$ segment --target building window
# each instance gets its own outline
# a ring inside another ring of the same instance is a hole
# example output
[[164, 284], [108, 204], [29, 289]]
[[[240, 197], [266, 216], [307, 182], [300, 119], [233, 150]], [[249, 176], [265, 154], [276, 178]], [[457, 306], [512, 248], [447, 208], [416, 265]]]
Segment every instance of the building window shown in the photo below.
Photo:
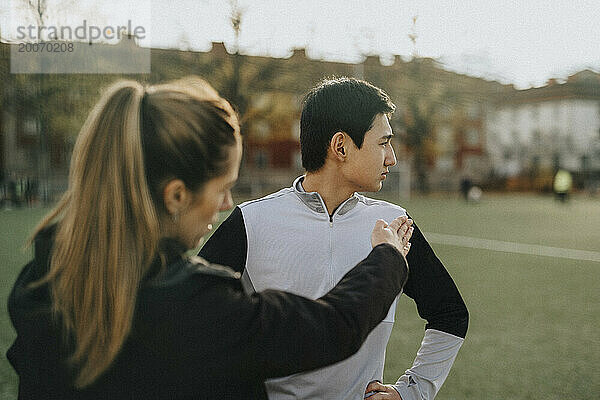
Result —
[[302, 168], [302, 161], [301, 152], [299, 151], [294, 151], [292, 155], [292, 163], [296, 170], [301, 170]]
[[561, 107], [561, 103], [559, 102], [555, 102], [554, 105], [553, 116], [555, 123], [559, 123], [558, 122], [560, 118]]
[[531, 106], [531, 116], [534, 121], [537, 121], [539, 118], [539, 105], [535, 104]]
[[301, 124], [300, 120], [298, 119], [292, 123], [292, 137], [297, 140], [299, 141], [300, 140]]
[[29, 136], [33, 136], [37, 135], [38, 131], [38, 124], [36, 119], [32, 117], [28, 117], [24, 120], [23, 125], [23, 131], [25, 135]]
[[469, 104], [467, 111], [467, 115], [472, 119], [476, 119], [480, 116], [481, 112], [481, 111], [478, 105], [476, 104], [471, 104], [470, 106]]
[[537, 129], [532, 132], [533, 144], [537, 146], [539, 146], [541, 143], [541, 132]]
[[465, 133], [465, 142], [470, 146], [475, 146], [479, 144], [479, 134], [478, 130], [474, 129], [468, 129]]
[[552, 160], [554, 170], [558, 170], [561, 166], [561, 163], [560, 154], [554, 152]]
[[268, 167], [269, 163], [269, 158], [267, 153], [264, 149], [260, 149], [255, 152], [254, 157], [254, 165], [259, 169], [265, 169]]
[[581, 155], [580, 163], [582, 171], [584, 171], [584, 172], [588, 170], [590, 166], [590, 159], [588, 155], [583, 155], [582, 157]]
[[302, 110], [303, 100], [304, 97], [300, 95], [294, 95], [292, 98], [292, 105], [293, 109], [300, 112]]
[[269, 103], [269, 95], [265, 93], [263, 93], [258, 96], [252, 98], [251, 100], [251, 104], [253, 108], [260, 109], [264, 109], [268, 107]]
[[515, 131], [512, 132], [512, 140], [514, 144], [518, 144], [520, 143], [520, 139], [519, 132], [515, 130]]
[[270, 135], [270, 127], [268, 122], [264, 120], [257, 120], [254, 125], [256, 138], [263, 139], [267, 139]]
[[453, 110], [451, 105], [445, 104], [444, 104], [440, 107], [439, 112], [441, 117], [445, 119], [450, 118], [452, 115]]
[[565, 138], [565, 148], [569, 149], [573, 149], [574, 145], [575, 145], [575, 141], [572, 134], [568, 134]]
[[536, 155], [532, 157], [532, 163], [531, 161], [533, 171], [537, 171], [539, 169], [540, 165], [540, 157]]

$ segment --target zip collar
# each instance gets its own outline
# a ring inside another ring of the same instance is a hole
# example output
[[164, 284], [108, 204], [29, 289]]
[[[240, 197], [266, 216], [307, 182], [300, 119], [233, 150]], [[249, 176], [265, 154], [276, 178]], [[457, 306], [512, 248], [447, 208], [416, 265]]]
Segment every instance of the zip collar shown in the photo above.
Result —
[[[318, 192], [306, 192], [301, 184], [306, 176], [302, 175], [294, 180], [293, 187], [294, 192], [303, 203], [310, 209], [318, 213], [322, 213], [327, 214], [327, 210], [324, 201]], [[354, 194], [338, 206], [332, 215], [343, 215], [355, 207], [359, 200], [359, 195], [355, 191]]]

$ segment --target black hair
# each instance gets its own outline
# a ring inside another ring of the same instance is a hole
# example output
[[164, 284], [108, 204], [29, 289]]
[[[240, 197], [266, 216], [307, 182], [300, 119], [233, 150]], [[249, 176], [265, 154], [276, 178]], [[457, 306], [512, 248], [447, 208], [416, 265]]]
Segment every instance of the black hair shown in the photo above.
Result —
[[352, 78], [341, 77], [322, 80], [319, 84], [309, 91], [305, 97], [301, 117], [301, 128], [300, 137], [302, 164], [308, 173], [319, 170], [325, 163], [328, 147], [333, 136], [337, 132], [344, 132], [349, 135], [357, 147], [361, 148], [365, 134], [372, 126], [375, 117], [379, 114], [385, 114], [389, 116], [396, 108], [386, 93], [382, 90], [365, 81]]

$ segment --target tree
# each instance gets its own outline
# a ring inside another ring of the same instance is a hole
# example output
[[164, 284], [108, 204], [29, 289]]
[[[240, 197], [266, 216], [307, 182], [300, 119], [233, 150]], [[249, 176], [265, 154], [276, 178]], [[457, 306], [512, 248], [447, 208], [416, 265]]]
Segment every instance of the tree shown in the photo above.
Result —
[[246, 120], [250, 99], [253, 93], [252, 86], [256, 83], [263, 83], [272, 79], [276, 74], [278, 64], [269, 58], [264, 60], [259, 65], [248, 62], [247, 57], [240, 52], [240, 39], [243, 27], [244, 15], [246, 11], [244, 7], [240, 6], [237, 0], [229, 0], [231, 11], [229, 20], [234, 34], [234, 51], [232, 57], [231, 68], [231, 72], [225, 79], [223, 94], [235, 107], [240, 116], [240, 123], [243, 125]]
[[456, 91], [436, 80], [435, 73], [436, 69], [433, 60], [427, 59], [413, 59], [409, 66], [410, 88], [405, 96], [404, 106], [400, 113], [401, 117], [399, 123], [402, 129], [404, 142], [409, 150], [413, 155], [413, 167], [417, 176], [417, 189], [423, 193], [427, 193], [429, 189], [428, 180], [428, 166], [432, 164], [437, 156], [436, 137], [435, 139], [436, 127], [443, 118], [442, 114], [449, 115], [454, 108], [459, 105], [460, 97]]
[[247, 108], [248, 102], [246, 95], [244, 95], [241, 89], [242, 83], [242, 73], [243, 57], [240, 53], [240, 35], [244, 9], [239, 5], [237, 0], [230, 0], [229, 2], [231, 9], [230, 22], [234, 35], [234, 50], [232, 64], [232, 73], [226, 84], [225, 91], [226, 96], [235, 106], [242, 117], [245, 113]]
[[[44, 73], [44, 66], [42, 63], [41, 67], [42, 73], [36, 74], [36, 82], [37, 88], [33, 92], [23, 91], [27, 95], [22, 101], [27, 105], [27, 109], [33, 110], [36, 115], [38, 135], [37, 158], [37, 173], [39, 181], [39, 195], [41, 200], [45, 203], [49, 201], [49, 177], [50, 169], [49, 146], [51, 132], [50, 129], [50, 119], [51, 111], [54, 105], [52, 99], [57, 97], [57, 93], [65, 87], [58, 84], [56, 76], [48, 76]], [[46, 26], [50, 13], [48, 0], [22, 0], [26, 9], [35, 19], [38, 27], [42, 27]], [[74, 2], [71, 0], [63, 1], [54, 10], [55, 14]], [[36, 34], [37, 41], [45, 39], [40, 37]]]
[[400, 109], [401, 118], [398, 122], [403, 132], [403, 140], [409, 150], [413, 155], [413, 167], [417, 176], [417, 189], [422, 193], [427, 193], [429, 189], [427, 174], [428, 166], [436, 159], [435, 132], [436, 125], [440, 117], [440, 112], [449, 109], [457, 100], [457, 93], [442, 84], [436, 79], [436, 69], [435, 62], [430, 59], [418, 57], [416, 42], [418, 37], [416, 30], [417, 15], [413, 19], [413, 27], [409, 37], [413, 44], [413, 56], [408, 66], [407, 73], [407, 90], [404, 96], [405, 100], [401, 111]]

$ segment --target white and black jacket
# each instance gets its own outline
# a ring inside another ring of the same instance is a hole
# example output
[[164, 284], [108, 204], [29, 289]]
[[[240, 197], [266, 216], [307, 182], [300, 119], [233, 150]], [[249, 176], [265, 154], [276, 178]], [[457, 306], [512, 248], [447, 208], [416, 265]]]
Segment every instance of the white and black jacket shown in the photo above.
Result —
[[[267, 196], [238, 206], [216, 231], [200, 252], [201, 256], [214, 263], [229, 266], [242, 274], [242, 281], [259, 292], [266, 289], [278, 289], [316, 299], [329, 291], [349, 269], [368, 254], [371, 248], [370, 237], [376, 219], [391, 220], [407, 213], [404, 209], [388, 202], [371, 199], [356, 193], [337, 208], [330, 217], [319, 194], [303, 192], [301, 176], [289, 187]], [[394, 385], [404, 400], [433, 399], [445, 380], [465, 337], [468, 324], [468, 312], [459, 292], [451, 277], [415, 224], [410, 253], [407, 257], [409, 268], [409, 277], [403, 292], [415, 301], [419, 315], [427, 321], [424, 338], [412, 366]], [[335, 365], [312, 371], [270, 380], [266, 384], [270, 399], [362, 399], [366, 385], [373, 380], [382, 380], [386, 346], [393, 328], [395, 308], [395, 301], [386, 318], [369, 336], [357, 354]]]

